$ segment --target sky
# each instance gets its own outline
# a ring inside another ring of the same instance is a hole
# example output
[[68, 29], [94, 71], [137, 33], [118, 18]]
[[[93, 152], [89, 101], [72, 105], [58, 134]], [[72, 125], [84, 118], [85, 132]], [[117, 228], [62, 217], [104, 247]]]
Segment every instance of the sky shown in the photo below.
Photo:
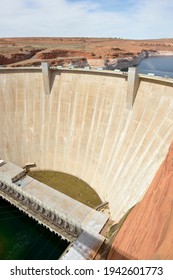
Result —
[[173, 0], [5, 0], [1, 0], [0, 17], [0, 37], [105, 37], [131, 39], [146, 39], [169, 38], [173, 38]]

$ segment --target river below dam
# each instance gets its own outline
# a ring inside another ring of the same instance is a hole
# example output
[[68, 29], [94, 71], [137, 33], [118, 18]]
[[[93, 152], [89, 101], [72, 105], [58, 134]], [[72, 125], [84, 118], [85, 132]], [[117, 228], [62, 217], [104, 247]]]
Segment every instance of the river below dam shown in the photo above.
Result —
[[141, 61], [142, 62], [138, 65], [138, 69], [139, 73], [144, 74], [152, 73], [153, 74], [157, 76], [168, 78], [173, 78], [173, 56], [156, 56], [152, 57], [149, 57]]
[[8, 202], [1, 198], [0, 199], [0, 259], [3, 260], [53, 260], [58, 259], [67, 247], [69, 243], [61, 238], [57, 235], [35, 221], [19, 210]]

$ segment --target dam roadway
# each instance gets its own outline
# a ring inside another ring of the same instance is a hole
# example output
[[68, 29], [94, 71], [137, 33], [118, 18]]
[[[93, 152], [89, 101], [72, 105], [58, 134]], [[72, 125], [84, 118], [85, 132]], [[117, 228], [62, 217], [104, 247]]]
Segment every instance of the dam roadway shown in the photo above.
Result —
[[80, 178], [86, 182], [96, 191], [103, 201], [108, 201], [112, 220], [119, 221], [124, 214], [133, 206], [142, 199], [165, 156], [173, 137], [173, 80], [141, 75], [135, 77], [134, 86], [134, 97], [130, 96], [133, 82], [126, 74], [110, 71], [71, 69], [48, 69], [33, 67], [29, 68], [0, 68], [0, 121], [1, 125], [0, 136], [0, 157], [7, 162], [11, 162], [19, 166], [23, 166], [28, 162], [35, 162], [38, 169], [62, 171]]

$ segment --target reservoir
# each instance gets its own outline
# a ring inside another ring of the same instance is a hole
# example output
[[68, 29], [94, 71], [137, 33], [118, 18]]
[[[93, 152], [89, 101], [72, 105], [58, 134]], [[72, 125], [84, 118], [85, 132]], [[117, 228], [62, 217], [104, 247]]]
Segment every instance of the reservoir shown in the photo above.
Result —
[[54, 260], [59, 258], [67, 247], [69, 243], [61, 238], [57, 235], [46, 228], [39, 224], [34, 220], [30, 218], [21, 211], [20, 211], [9, 203], [1, 198], [0, 199], [0, 259], [3, 260]]
[[156, 75], [157, 76], [168, 78], [173, 78], [173, 56], [156, 56], [154, 57], [150, 57], [141, 61], [141, 62], [138, 66], [139, 73], [144, 74], [152, 73]]

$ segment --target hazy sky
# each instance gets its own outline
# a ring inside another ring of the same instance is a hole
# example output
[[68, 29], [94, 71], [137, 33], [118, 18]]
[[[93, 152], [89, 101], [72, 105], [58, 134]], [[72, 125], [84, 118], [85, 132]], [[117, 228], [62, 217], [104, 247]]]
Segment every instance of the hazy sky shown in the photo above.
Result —
[[173, 38], [173, 0], [5, 0], [1, 0], [0, 15], [0, 37], [33, 37], [37, 36], [42, 37], [115, 37], [134, 39], [167, 38]]

